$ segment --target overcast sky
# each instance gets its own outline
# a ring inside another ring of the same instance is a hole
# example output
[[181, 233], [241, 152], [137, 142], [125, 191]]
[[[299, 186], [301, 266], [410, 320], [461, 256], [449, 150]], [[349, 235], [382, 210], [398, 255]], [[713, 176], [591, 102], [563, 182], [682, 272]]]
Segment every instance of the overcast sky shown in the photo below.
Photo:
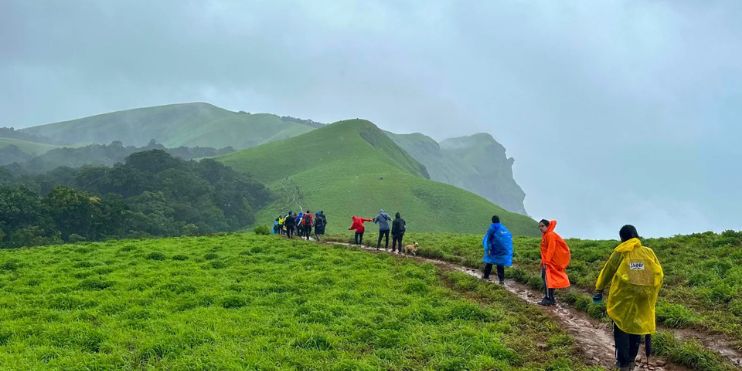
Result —
[[533, 218], [558, 218], [561, 235], [588, 238], [616, 238], [621, 225], [632, 222], [644, 236], [665, 236], [710, 230], [742, 229], [742, 165], [742, 1], [356, 1], [218, 1], [0, 1], [0, 126], [24, 127], [129, 108], [200, 100], [233, 110], [275, 113], [326, 122], [361, 117], [395, 133], [422, 132], [438, 140], [480, 132], [491, 133], [515, 159], [514, 175], [526, 193], [526, 209]]

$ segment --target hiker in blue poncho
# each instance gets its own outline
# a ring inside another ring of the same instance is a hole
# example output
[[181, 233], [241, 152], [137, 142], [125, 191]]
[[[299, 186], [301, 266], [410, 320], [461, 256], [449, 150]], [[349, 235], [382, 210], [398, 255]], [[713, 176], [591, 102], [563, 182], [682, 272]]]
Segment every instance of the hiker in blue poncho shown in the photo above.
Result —
[[482, 260], [485, 264], [484, 270], [483, 279], [488, 280], [493, 267], [491, 266], [496, 265], [498, 279], [500, 284], [504, 284], [504, 266], [508, 267], [512, 266], [512, 261], [513, 247], [512, 236], [508, 229], [501, 223], [498, 216], [494, 215], [491, 219], [492, 223], [483, 238], [482, 244], [484, 249], [484, 255]]

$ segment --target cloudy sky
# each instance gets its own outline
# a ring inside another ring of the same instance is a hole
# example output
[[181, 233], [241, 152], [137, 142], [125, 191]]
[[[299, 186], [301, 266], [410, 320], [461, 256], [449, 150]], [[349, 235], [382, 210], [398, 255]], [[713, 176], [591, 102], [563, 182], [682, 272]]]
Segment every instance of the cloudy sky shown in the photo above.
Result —
[[738, 1], [330, 1], [18, 1], [0, 0], [0, 126], [22, 127], [130, 108], [181, 102], [204, 101], [232, 110], [274, 113], [328, 122], [360, 116], [396, 133], [421, 132], [438, 139], [481, 132], [491, 133], [515, 159], [514, 176], [527, 193], [526, 208], [533, 218], [557, 218], [562, 235], [589, 238], [616, 238], [621, 224], [632, 223], [645, 236], [664, 236], [709, 230], [742, 229], [742, 165], [742, 2]]

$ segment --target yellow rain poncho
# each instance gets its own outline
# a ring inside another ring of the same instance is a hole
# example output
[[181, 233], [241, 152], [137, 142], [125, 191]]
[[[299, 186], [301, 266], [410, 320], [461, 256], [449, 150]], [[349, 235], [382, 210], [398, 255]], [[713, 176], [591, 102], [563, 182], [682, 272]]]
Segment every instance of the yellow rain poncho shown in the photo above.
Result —
[[610, 279], [610, 291], [606, 301], [607, 312], [609, 316], [624, 333], [640, 335], [655, 333], [655, 308], [664, 273], [657, 258], [652, 249], [642, 246], [639, 238], [632, 238], [618, 245], [601, 271], [596, 284], [596, 290], [602, 292]]

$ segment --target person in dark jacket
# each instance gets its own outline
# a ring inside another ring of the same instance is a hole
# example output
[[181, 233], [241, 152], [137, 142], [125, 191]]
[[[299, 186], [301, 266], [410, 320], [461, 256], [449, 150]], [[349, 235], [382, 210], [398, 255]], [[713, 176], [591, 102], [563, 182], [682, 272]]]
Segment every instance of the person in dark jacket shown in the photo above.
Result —
[[405, 220], [401, 218], [400, 212], [395, 213], [395, 218], [392, 224], [392, 230], [391, 230], [393, 242], [392, 252], [395, 252], [395, 247], [397, 247], [398, 245], [397, 252], [401, 254], [403, 246], [402, 242], [404, 234], [406, 230], [406, 224]]
[[318, 211], [315, 216], [314, 228], [315, 232], [315, 236], [318, 241], [320, 240], [320, 235], [324, 235], [327, 222], [327, 220], [322, 210]]
[[374, 223], [379, 224], [379, 235], [377, 243], [377, 251], [380, 247], [382, 237], [385, 237], [385, 250], [388, 250], [388, 245], [390, 228], [389, 227], [389, 222], [392, 218], [382, 209], [380, 209], [379, 214], [373, 219]]
[[286, 233], [288, 238], [292, 238], [292, 237], [296, 223], [296, 221], [295, 216], [294, 216], [292, 211], [289, 211], [287, 216], [284, 222], [285, 230], [286, 228]]

